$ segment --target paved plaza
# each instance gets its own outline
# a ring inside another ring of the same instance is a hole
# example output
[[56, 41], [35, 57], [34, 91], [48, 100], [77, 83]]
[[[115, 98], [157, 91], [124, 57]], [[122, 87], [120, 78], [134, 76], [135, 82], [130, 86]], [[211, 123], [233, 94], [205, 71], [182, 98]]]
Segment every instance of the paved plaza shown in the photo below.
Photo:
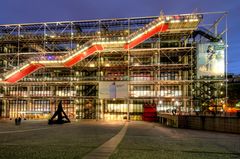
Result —
[[178, 129], [166, 127], [156, 123], [149, 123], [141, 121], [132, 121], [128, 122], [120, 121], [99, 121], [93, 120], [72, 122], [72, 123], [60, 125], [47, 125], [47, 121], [23, 121], [21, 125], [16, 126], [13, 121], [9, 121], [0, 120], [0, 159], [10, 159], [14, 158], [19, 159], [47, 158], [45, 159], [55, 158], [59, 159], [98, 158], [125, 159], [129, 158], [144, 159], [168, 158], [175, 159], [173, 158], [210, 159], [240, 158], [240, 135], [236, 134], [202, 131], [183, 129]]

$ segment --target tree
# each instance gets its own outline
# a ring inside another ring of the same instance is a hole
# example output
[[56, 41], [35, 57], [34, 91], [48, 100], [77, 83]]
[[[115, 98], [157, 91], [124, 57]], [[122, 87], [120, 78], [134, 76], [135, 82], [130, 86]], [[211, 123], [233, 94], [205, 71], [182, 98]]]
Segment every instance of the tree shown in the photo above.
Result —
[[228, 86], [228, 102], [229, 106], [235, 106], [236, 104], [240, 99], [240, 83], [229, 83]]

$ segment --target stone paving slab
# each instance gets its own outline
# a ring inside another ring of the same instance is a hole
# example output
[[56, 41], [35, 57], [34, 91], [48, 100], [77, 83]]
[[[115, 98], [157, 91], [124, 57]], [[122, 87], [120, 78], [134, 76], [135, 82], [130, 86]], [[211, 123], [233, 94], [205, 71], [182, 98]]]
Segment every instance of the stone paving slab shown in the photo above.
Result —
[[83, 157], [90, 152], [97, 148], [101, 145], [106, 142], [118, 133], [124, 126], [125, 122], [109, 121], [79, 121], [61, 125], [48, 125], [46, 121], [34, 121], [26, 120], [20, 125], [16, 126], [13, 121], [0, 121], [0, 159], [33, 159], [37, 158], [56, 159], [79, 159]]
[[238, 134], [224, 133], [208, 131], [203, 131], [184, 129], [172, 128], [166, 127], [156, 123], [152, 123], [140, 121], [130, 121], [127, 132], [119, 145], [115, 150], [110, 157], [110, 159], [159, 159], [157, 158], [164, 159], [231, 159], [240, 158], [240, 135]]
[[126, 133], [128, 125], [128, 122], [126, 122], [124, 126], [119, 133], [103, 144], [99, 147], [94, 150], [85, 156], [83, 159], [108, 159], [110, 156], [114, 151], [118, 145], [122, 140]]

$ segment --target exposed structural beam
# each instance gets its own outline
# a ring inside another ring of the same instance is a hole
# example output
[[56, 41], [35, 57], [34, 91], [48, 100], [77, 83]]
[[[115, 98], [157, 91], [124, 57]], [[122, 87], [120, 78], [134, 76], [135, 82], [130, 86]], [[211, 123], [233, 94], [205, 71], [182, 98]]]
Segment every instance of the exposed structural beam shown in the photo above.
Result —
[[156, 34], [160, 32], [164, 32], [168, 30], [170, 25], [173, 26], [182, 23], [189, 23], [198, 24], [203, 16], [189, 15], [187, 16], [172, 16], [160, 17], [154, 20], [142, 28], [131, 34], [127, 37], [120, 37], [112, 39], [113, 38], [98, 38], [90, 40], [74, 50], [63, 56], [55, 56], [53, 57], [43, 56], [39, 58], [32, 58], [27, 61], [15, 69], [4, 74], [3, 77], [2, 82], [10, 83], [14, 83], [20, 80], [29, 74], [34, 72], [43, 67], [47, 68], [66, 67], [71, 67], [80, 61], [92, 55], [96, 52], [102, 51], [106, 48], [113, 47], [128, 49], [131, 49]]
[[222, 37], [224, 33], [225, 34], [228, 30], [229, 29], [227, 29], [223, 30], [219, 35], [218, 33], [218, 37]]
[[28, 46], [35, 50], [39, 52], [43, 53], [47, 52], [47, 50], [40, 46], [35, 44], [36, 45], [32, 44]]
[[224, 14], [216, 20], [213, 24], [209, 29], [210, 30], [214, 28], [214, 35], [217, 36], [218, 36], [218, 28], [217, 30], [218, 25], [222, 20], [225, 16], [226, 18], [227, 13]]
[[75, 29], [80, 33], [82, 33], [82, 29], [80, 25], [74, 25], [74, 29]]
[[34, 72], [39, 69], [44, 67], [44, 65], [38, 64], [29, 64], [25, 65], [24, 67], [21, 67], [23, 68], [17, 71], [19, 72], [13, 72], [13, 74], [10, 74], [8, 77], [7, 75], [7, 79], [6, 82], [13, 83], [14, 83], [20, 79], [24, 78], [25, 76]]
[[135, 35], [135, 39], [134, 37], [133, 40], [126, 44], [124, 46], [125, 49], [130, 49], [141, 43], [157, 33], [158, 32], [162, 32], [167, 30], [168, 29], [168, 25], [157, 25], [159, 26], [154, 26], [154, 28], [152, 29], [146, 30], [148, 31], [144, 33], [143, 31], [143, 33], [136, 36]]
[[[148, 51], [154, 51], [169, 50], [181, 50], [192, 49], [196, 47], [180, 47], [182, 48], [176, 47], [171, 47], [169, 48], [133, 48], [132, 47], [131, 52]], [[46, 54], [67, 54], [70, 52], [66, 51], [60, 51], [56, 52], [43, 52]], [[38, 55], [39, 52], [22, 52], [20, 53], [18, 54], [20, 55]], [[118, 48], [114, 49], [114, 51], [118, 52], [116, 51], [126, 52], [127, 50], [123, 48]], [[104, 48], [105, 49], [101, 51], [103, 52], [112, 52], [112, 49]], [[6, 56], [10, 54], [14, 54], [12, 53], [0, 53], [0, 57], [2, 56]]]
[[[219, 23], [224, 19], [222, 18], [225, 18], [227, 14], [227, 12], [223, 12], [225, 13], [222, 13], [220, 17], [216, 20], [212, 23], [214, 24], [208, 25], [211, 26], [206, 28], [204, 27], [199, 27], [198, 30], [194, 31], [193, 34], [194, 39], [198, 34], [201, 35], [212, 42], [217, 42], [221, 40], [221, 36], [228, 30], [225, 30], [219, 34], [218, 31], [218, 27]], [[216, 14], [221, 14], [219, 13], [218, 13]]]
[[87, 57], [93, 54], [97, 51], [99, 51], [103, 50], [103, 47], [100, 45], [94, 45], [90, 47], [84, 52], [75, 56], [76, 57], [69, 57], [69, 60], [64, 63], [64, 66], [69, 67], [71, 67], [81, 60], [86, 58]]
[[[56, 22], [49, 22], [33, 23], [25, 23], [9, 24], [1, 24], [0, 27], [5, 27], [20, 26], [18, 25], [23, 26], [36, 25], [43, 24], [41, 25], [46, 24], [61, 24], [74, 23], [81, 22], [79, 21], [60, 21], [58, 22], [54, 21]], [[176, 16], [191, 16], [194, 15], [199, 16], [215, 14], [227, 14], [227, 12], [223, 11], [219, 12], [199, 12], [192, 14], [179, 14]], [[143, 17], [132, 17], [130, 18], [118, 18], [118, 20], [129, 20], [136, 19], [140, 19]], [[92, 20], [81, 20], [82, 23], [83, 22], [97, 22], [100, 20], [98, 19], [94, 19]], [[151, 18], [158, 18], [158, 16], [148, 16], [144, 17], [144, 19]], [[101, 21], [108, 21], [113, 19], [101, 19]], [[168, 15], [166, 16], [172, 17], [177, 15]]]

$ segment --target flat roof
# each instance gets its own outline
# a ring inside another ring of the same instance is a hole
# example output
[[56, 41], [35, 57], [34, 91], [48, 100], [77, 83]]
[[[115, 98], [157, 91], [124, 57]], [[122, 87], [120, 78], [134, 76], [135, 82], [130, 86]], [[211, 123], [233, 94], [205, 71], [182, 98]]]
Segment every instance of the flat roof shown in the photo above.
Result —
[[[156, 18], [160, 16], [160, 15], [158, 16], [153, 16], [137, 17], [121, 18], [117, 18], [101, 19], [86, 20], [70, 21], [63, 21], [47, 22], [30, 23], [24, 23], [8, 24], [0, 24], [0, 27], [7, 27], [14, 26], [31, 25], [37, 25], [52, 24], [61, 23], [61, 24], [82, 22], [93, 22], [104, 21], [123, 20], [127, 20], [131, 19], [129, 20], [141, 19], [145, 19]], [[163, 16], [184, 16], [199, 15], [216, 14], [227, 14], [227, 12], [225, 11], [221, 11], [219, 12], [210, 12], [196, 13], [182, 14], [166, 15]]]

